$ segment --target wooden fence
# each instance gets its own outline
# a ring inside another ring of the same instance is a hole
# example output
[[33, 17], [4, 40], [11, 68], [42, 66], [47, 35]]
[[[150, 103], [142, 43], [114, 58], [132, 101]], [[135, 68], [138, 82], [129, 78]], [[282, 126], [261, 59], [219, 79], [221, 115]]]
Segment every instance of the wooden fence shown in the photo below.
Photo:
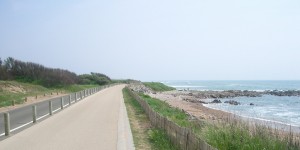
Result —
[[218, 149], [214, 148], [208, 144], [203, 140], [199, 138], [193, 133], [191, 129], [185, 128], [179, 126], [175, 123], [162, 116], [158, 113], [153, 110], [146, 101], [145, 101], [139, 96], [130, 89], [128, 87], [130, 95], [136, 99], [145, 111], [149, 118], [152, 126], [165, 130], [171, 142], [179, 147], [180, 149], [185, 150], [216, 150]]

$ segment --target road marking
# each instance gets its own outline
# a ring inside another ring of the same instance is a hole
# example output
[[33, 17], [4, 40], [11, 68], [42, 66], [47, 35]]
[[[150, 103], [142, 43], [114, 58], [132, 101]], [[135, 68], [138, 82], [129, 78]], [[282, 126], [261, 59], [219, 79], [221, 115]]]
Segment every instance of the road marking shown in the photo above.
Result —
[[47, 114], [42, 116], [36, 119], [39, 120], [41, 119], [44, 118], [50, 114], [48, 112]]
[[52, 112], [54, 113], [58, 111], [62, 109], [60, 108], [57, 109]]
[[33, 123], [33, 121], [31, 121], [27, 123], [15, 128], [9, 131], [12, 132], [21, 128], [30, 124], [31, 123]]

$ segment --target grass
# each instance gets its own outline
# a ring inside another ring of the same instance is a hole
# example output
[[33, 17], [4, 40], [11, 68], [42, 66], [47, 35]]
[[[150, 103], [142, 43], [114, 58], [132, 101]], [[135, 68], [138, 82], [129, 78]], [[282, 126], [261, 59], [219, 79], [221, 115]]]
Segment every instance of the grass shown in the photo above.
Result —
[[123, 95], [128, 114], [129, 119], [134, 141], [135, 148], [138, 150], [146, 150], [150, 149], [159, 150], [172, 150], [176, 149], [169, 141], [167, 136], [164, 131], [151, 127], [151, 125], [149, 119], [140, 105], [134, 98], [129, 95], [128, 90], [129, 89], [125, 88], [123, 90]]
[[79, 85], [75, 84], [75, 85], [68, 86], [61, 88], [61, 90], [71, 93], [80, 91], [86, 89], [97, 87], [99, 86], [97, 85]]
[[38, 95], [48, 94], [60, 92], [67, 93], [77, 92], [78, 91], [89, 88], [97, 87], [97, 85], [73, 85], [65, 87], [55, 88], [46, 88], [42, 86], [34, 84], [20, 82], [14, 81], [0, 81], [0, 107], [8, 106], [12, 105], [12, 101], [14, 100], [16, 104], [19, 104], [24, 103], [24, 98], [27, 97], [32, 97]]
[[150, 106], [152, 108], [157, 112], [163, 116], [166, 117], [173, 122], [182, 127], [186, 127], [190, 128], [196, 132], [200, 132], [201, 126], [199, 122], [193, 122], [189, 120], [189, 116], [184, 112], [181, 110], [177, 108], [172, 107], [167, 103], [158, 99], [152, 98], [150, 96], [146, 95], [140, 93], [139, 95], [143, 98], [142, 99], [146, 101]]
[[[202, 122], [195, 123], [197, 122], [193, 121], [193, 122], [189, 120], [187, 115], [178, 108], [174, 108], [170, 106], [166, 103], [158, 99], [152, 98], [149, 95], [139, 94], [150, 106], [152, 108], [161, 115], [166, 117], [177, 124], [182, 127], [187, 127], [192, 129], [195, 133], [195, 134], [203, 139], [212, 146], [221, 150], [251, 150], [255, 149], [270, 150], [300, 150], [299, 137], [297, 137], [291, 134], [287, 135], [280, 134], [279, 132], [273, 129], [265, 127], [266, 126], [257, 125], [253, 127], [241, 122], [242, 121], [233, 120], [216, 123]], [[291, 140], [291, 139], [299, 138], [297, 140]]]
[[143, 82], [143, 83], [145, 86], [150, 88], [154, 91], [158, 92], [169, 91], [176, 90], [175, 88], [167, 86], [162, 83], [158, 82]]
[[248, 125], [239, 121], [231, 121], [231, 122], [216, 124], [210, 126], [206, 126], [203, 132], [204, 136], [208, 143], [214, 146], [220, 150], [251, 150], [255, 149], [276, 150], [300, 150], [299, 143], [293, 143], [290, 139], [295, 137], [291, 136], [292, 137], [282, 135], [280, 136], [279, 132], [271, 128], [264, 126], [258, 125], [251, 127]]
[[162, 150], [174, 150], [179, 149], [173, 145], [168, 138], [168, 137], [165, 131], [164, 131], [160, 129], [151, 129], [153, 130], [149, 130], [148, 134], [150, 138], [150, 140], [153, 144], [155, 148], [153, 149]]

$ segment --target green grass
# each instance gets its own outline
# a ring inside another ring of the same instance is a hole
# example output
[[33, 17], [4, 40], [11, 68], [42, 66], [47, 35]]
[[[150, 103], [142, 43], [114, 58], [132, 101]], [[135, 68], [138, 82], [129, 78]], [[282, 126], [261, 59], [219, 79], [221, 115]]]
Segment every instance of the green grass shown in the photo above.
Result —
[[74, 92], [77, 92], [82, 90], [92, 88], [100, 86], [98, 85], [71, 85], [69, 86], [68, 86], [60, 88], [62, 90], [68, 92], [72, 92], [70, 93]]
[[133, 98], [129, 93], [128, 89], [124, 87], [123, 91], [123, 95], [125, 104], [126, 105], [129, 118], [131, 126], [135, 148], [138, 150], [150, 149], [159, 150], [175, 150], [179, 148], [174, 147], [170, 141], [169, 142], [168, 137], [164, 131], [151, 127], [150, 121], [145, 112], [138, 102], [138, 101]]
[[160, 129], [151, 129], [153, 130], [149, 130], [148, 134], [150, 138], [150, 140], [153, 144], [155, 148], [155, 149], [160, 150], [175, 150], [180, 148], [175, 147], [175, 145], [171, 143], [167, 136], [166, 132]]
[[42, 86], [35, 84], [26, 83], [14, 81], [0, 81], [0, 107], [8, 106], [12, 105], [12, 101], [14, 100], [16, 104], [19, 104], [24, 103], [24, 98], [27, 97], [39, 95], [54, 93], [60, 92], [67, 93], [77, 92], [78, 91], [89, 88], [97, 87], [97, 85], [73, 85], [65, 87], [53, 88], [46, 88]]
[[162, 83], [158, 82], [143, 82], [143, 83], [145, 86], [150, 88], [154, 91], [158, 92], [169, 91], [176, 90], [175, 88], [167, 86]]
[[191, 128], [195, 132], [199, 132], [201, 128], [200, 123], [194, 122], [189, 121], [189, 116], [186, 114], [181, 110], [180, 109], [169, 106], [169, 104], [158, 99], [153, 98], [147, 95], [141, 93], [139, 94], [142, 98], [142, 99], [146, 101], [150, 106], [152, 108], [157, 112], [163, 116], [166, 117], [173, 122], [182, 127], [186, 127]]
[[[263, 126], [256, 126], [251, 128], [251, 133], [249, 126], [240, 122], [236, 122], [232, 121], [234, 122], [223, 123], [207, 126], [204, 130], [204, 136], [208, 143], [212, 145], [220, 150], [251, 150], [255, 149], [264, 150], [300, 150], [299, 143], [294, 143], [289, 141], [289, 136], [279, 136], [279, 133], [270, 128]], [[293, 136], [290, 137], [293, 138]]]
[[294, 134], [285, 136], [281, 135], [273, 129], [262, 126], [256, 125], [255, 127], [249, 126], [245, 124], [240, 121], [234, 121], [222, 122], [218, 123], [200, 122], [196, 123], [195, 121], [192, 122], [188, 120], [188, 116], [183, 112], [177, 108], [173, 108], [166, 103], [162, 101], [140, 93], [141, 98], [147, 102], [150, 106], [152, 108], [161, 115], [166, 117], [177, 124], [182, 127], [187, 127], [192, 129], [197, 136], [205, 140], [208, 144], [221, 150], [251, 150], [255, 149], [270, 150], [300, 150], [299, 139], [296, 141], [289, 140], [295, 138]]

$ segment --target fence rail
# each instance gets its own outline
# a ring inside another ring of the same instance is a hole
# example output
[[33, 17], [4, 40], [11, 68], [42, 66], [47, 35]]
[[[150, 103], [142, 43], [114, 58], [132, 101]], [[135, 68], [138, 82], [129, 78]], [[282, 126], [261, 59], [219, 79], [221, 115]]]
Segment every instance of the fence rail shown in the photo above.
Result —
[[203, 140], [199, 138], [193, 133], [191, 129], [188, 128], [184, 128], [179, 126], [175, 123], [162, 116], [158, 113], [153, 110], [146, 101], [145, 101], [139, 96], [130, 89], [131, 88], [125, 87], [129, 89], [128, 92], [129, 90], [130, 95], [136, 99], [145, 111], [149, 118], [152, 126], [165, 130], [171, 142], [179, 147], [183, 150], [217, 150], [217, 149], [211, 146]]
[[0, 118], [0, 137], [4, 135], [9, 136], [11, 132], [22, 128], [26, 126], [31, 125], [35, 123], [39, 120], [51, 115], [56, 112], [62, 110], [66, 107], [72, 106], [71, 105], [71, 104], [83, 99], [84, 98], [100, 91], [104, 89], [118, 84], [112, 84], [110, 85], [106, 85], [104, 86], [87, 89], [67, 95], [60, 97], [58, 97], [47, 100], [26, 106], [22, 107], [16, 109], [1, 113]]

